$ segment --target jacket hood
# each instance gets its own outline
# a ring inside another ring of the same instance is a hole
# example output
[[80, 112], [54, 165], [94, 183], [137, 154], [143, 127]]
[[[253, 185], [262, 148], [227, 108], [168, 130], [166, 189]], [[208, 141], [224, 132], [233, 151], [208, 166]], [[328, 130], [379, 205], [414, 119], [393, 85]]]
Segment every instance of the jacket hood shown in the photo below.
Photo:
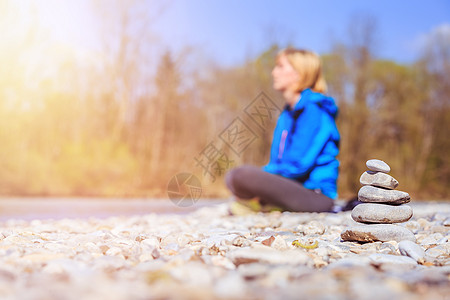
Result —
[[303, 110], [307, 104], [312, 103], [316, 104], [323, 110], [327, 113], [334, 118], [336, 118], [338, 112], [338, 108], [333, 98], [324, 95], [320, 93], [314, 92], [309, 88], [302, 91], [300, 100], [299, 100], [292, 111], [296, 111]]

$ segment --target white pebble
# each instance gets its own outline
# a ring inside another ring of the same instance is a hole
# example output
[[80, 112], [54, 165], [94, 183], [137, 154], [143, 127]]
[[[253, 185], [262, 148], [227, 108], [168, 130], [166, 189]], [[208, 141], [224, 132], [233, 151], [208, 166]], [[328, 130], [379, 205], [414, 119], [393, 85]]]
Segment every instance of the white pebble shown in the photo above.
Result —
[[423, 249], [418, 245], [412, 241], [404, 240], [399, 243], [399, 250], [401, 254], [412, 258], [418, 262], [419, 263], [423, 263], [425, 259], [425, 253]]

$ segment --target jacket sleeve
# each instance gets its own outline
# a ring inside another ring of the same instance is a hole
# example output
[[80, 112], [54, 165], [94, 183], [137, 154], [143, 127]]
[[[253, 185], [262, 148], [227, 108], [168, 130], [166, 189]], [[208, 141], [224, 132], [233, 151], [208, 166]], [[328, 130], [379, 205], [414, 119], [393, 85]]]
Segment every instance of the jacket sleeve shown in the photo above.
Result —
[[320, 154], [330, 136], [330, 128], [326, 114], [316, 104], [312, 104], [306, 106], [303, 112], [296, 121], [294, 133], [290, 132], [290, 140], [289, 147], [285, 149], [283, 156], [277, 163], [271, 163], [263, 169], [267, 172], [280, 175], [289, 178], [298, 178], [310, 172], [315, 166], [317, 158]]

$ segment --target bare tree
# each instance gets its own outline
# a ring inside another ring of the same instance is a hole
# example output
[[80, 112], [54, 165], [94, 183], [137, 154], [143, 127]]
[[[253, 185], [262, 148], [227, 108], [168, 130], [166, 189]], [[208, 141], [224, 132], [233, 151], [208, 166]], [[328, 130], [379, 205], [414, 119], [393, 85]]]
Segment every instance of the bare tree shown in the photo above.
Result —
[[370, 69], [374, 54], [376, 34], [376, 22], [374, 18], [370, 16], [360, 14], [351, 18], [351, 22], [349, 28], [349, 43], [344, 49], [344, 56], [348, 66], [349, 72], [348, 76], [350, 81], [344, 84], [344, 90], [352, 90], [351, 103], [345, 106], [346, 111], [341, 108], [341, 118], [350, 118], [348, 121], [349, 126], [342, 132], [342, 153], [352, 153], [352, 156], [341, 155], [341, 170], [345, 175], [347, 189], [356, 191], [359, 185], [358, 178], [363, 162], [367, 157], [368, 150], [367, 143], [367, 124], [369, 116], [368, 101], [370, 78]]

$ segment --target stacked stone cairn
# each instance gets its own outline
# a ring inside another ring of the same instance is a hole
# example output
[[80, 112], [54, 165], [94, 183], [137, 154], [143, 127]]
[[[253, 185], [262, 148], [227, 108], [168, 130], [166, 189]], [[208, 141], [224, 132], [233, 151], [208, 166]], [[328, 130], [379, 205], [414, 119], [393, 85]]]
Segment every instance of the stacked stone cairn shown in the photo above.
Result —
[[413, 233], [406, 228], [394, 223], [400, 223], [408, 221], [412, 217], [413, 213], [412, 208], [405, 203], [410, 202], [410, 197], [408, 193], [394, 189], [398, 186], [398, 181], [388, 174], [390, 171], [390, 166], [383, 161], [375, 159], [366, 161], [366, 165], [369, 170], [363, 173], [360, 178], [360, 182], [363, 186], [358, 193], [358, 200], [365, 203], [355, 206], [351, 214], [352, 218], [357, 222], [365, 224], [358, 226], [353, 226], [345, 230], [340, 234], [343, 241], [369, 242], [382, 241], [380, 242], [409, 240], [415, 242], [416, 239]]

